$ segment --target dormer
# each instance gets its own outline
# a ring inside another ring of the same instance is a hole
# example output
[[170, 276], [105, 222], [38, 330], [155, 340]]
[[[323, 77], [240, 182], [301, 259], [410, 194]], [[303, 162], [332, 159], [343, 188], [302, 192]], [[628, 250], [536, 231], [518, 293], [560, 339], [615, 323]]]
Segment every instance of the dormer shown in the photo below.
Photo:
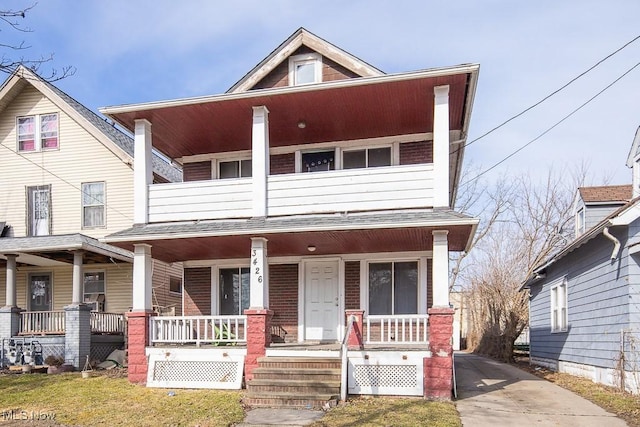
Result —
[[265, 89], [289, 86], [299, 86], [353, 78], [381, 76], [385, 74], [382, 71], [304, 29], [300, 28], [228, 90], [227, 93], [240, 93], [252, 90]]
[[575, 236], [579, 236], [597, 224], [617, 209], [627, 203], [632, 197], [632, 185], [614, 185], [612, 186], [602, 186], [582, 187], [578, 188], [574, 202]]

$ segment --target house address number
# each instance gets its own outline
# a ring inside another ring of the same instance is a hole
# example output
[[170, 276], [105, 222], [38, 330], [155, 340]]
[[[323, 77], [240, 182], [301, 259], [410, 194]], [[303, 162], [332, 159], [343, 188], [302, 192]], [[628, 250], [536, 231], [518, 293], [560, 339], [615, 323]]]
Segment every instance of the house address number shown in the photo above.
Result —
[[257, 282], [262, 284], [263, 278], [261, 267], [259, 264], [258, 255], [257, 257], [257, 252], [254, 248], [252, 251], [252, 256], [253, 273], [257, 278]]

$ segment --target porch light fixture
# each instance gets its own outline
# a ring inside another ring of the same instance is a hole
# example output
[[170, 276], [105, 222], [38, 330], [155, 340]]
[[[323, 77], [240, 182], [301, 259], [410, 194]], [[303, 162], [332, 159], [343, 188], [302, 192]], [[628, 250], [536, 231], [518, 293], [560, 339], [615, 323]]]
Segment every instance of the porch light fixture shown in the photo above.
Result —
[[297, 124], [298, 128], [302, 129], [306, 128], [306, 122], [301, 120]]
[[309, 245], [307, 248], [308, 251], [311, 252], [315, 252], [316, 250], [316, 246], [312, 245]]

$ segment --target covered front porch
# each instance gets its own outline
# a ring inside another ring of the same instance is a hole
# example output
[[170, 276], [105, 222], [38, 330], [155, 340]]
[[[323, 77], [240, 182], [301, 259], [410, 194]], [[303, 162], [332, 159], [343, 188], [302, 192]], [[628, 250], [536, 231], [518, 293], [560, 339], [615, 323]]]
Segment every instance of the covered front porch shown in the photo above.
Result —
[[[5, 276], [0, 286], [4, 286], [4, 304], [0, 309], [0, 333], [2, 356], [0, 360], [1, 365], [43, 363], [47, 356], [53, 356], [78, 369], [82, 368], [87, 356], [92, 360], [104, 360], [112, 350], [123, 348], [126, 334], [126, 320], [122, 310], [111, 312], [105, 311], [106, 275], [110, 274], [114, 282], [131, 270], [131, 254], [117, 247], [113, 247], [81, 234], [59, 236], [42, 236], [0, 239], [0, 260], [4, 267], [0, 273]], [[8, 354], [21, 352], [26, 348], [38, 348], [38, 358], [26, 361], [24, 357], [15, 357], [9, 361]], [[111, 305], [117, 309], [117, 289], [114, 285], [111, 293], [115, 296]]]

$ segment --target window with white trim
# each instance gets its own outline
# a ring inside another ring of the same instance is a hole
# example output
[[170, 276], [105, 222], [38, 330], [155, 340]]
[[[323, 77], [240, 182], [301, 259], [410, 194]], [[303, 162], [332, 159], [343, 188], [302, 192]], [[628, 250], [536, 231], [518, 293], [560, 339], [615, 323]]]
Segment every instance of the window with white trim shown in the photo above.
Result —
[[391, 147], [381, 147], [377, 148], [368, 148], [356, 150], [346, 150], [342, 152], [342, 169], [368, 168], [372, 167], [391, 166]]
[[585, 212], [584, 207], [581, 207], [581, 208], [577, 210], [575, 218], [576, 234], [577, 237], [579, 235], [585, 232]]
[[91, 228], [104, 227], [106, 223], [105, 218], [105, 182], [91, 182], [89, 183], [82, 183], [82, 224], [83, 228]]
[[57, 149], [59, 141], [58, 135], [59, 123], [57, 112], [47, 114], [17, 117], [17, 143], [19, 152], [29, 152], [36, 151]]
[[567, 331], [568, 324], [567, 301], [567, 283], [566, 278], [564, 278], [555, 284], [552, 284], [550, 288], [551, 304], [551, 332], [563, 332]]
[[376, 315], [418, 314], [418, 261], [404, 261], [402, 262], [372, 262], [368, 264], [369, 314]]
[[308, 84], [317, 83], [322, 81], [322, 63], [321, 56], [316, 53], [310, 53], [308, 54], [296, 55], [289, 58], [289, 85], [294, 86]]
[[240, 315], [249, 307], [250, 301], [250, 268], [220, 268], [219, 273], [219, 302], [220, 308], [219, 313], [222, 315]]
[[302, 153], [301, 157], [302, 161], [302, 166], [301, 168], [302, 172], [313, 172], [335, 170], [335, 150], [331, 150], [319, 151]]
[[252, 159], [243, 159], [241, 160], [219, 161], [218, 164], [218, 175], [220, 179], [224, 179], [244, 177], [252, 177]]
[[84, 272], [83, 290], [85, 303], [90, 306], [93, 311], [104, 311], [105, 307], [105, 271], [95, 271], [93, 272]]

